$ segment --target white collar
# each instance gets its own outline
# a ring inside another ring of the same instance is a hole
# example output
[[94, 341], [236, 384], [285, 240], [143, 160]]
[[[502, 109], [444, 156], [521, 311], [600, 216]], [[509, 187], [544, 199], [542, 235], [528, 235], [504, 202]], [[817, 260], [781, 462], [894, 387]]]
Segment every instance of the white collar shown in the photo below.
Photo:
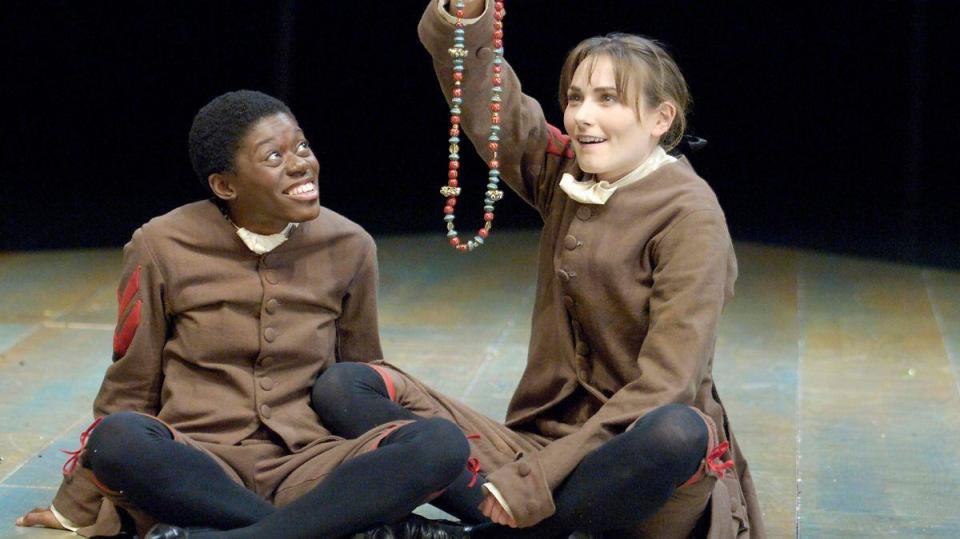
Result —
[[234, 225], [237, 234], [248, 248], [257, 255], [261, 255], [271, 251], [287, 241], [292, 230], [297, 227], [300, 223], [289, 223], [281, 232], [269, 235], [262, 235]]
[[611, 182], [603, 181], [597, 182], [591, 178], [585, 181], [576, 181], [570, 173], [563, 173], [559, 186], [572, 199], [581, 203], [603, 205], [613, 194], [619, 188], [625, 187], [643, 179], [662, 166], [677, 161], [675, 157], [669, 155], [659, 144], [644, 161], [635, 169], [618, 180]]

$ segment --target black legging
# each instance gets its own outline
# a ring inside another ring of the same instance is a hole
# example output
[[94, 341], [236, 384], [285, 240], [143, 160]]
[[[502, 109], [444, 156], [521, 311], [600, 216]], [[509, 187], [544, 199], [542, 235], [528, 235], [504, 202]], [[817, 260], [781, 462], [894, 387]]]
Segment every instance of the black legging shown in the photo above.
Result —
[[[533, 528], [518, 530], [496, 527], [476, 535], [496, 537], [564, 537], [575, 530], [598, 532], [626, 528], [639, 524], [663, 506], [675, 490], [695, 473], [707, 450], [708, 432], [703, 419], [687, 405], [671, 404], [657, 408], [640, 419], [632, 429], [615, 437], [586, 456], [572, 473], [554, 492], [556, 513]], [[366, 365], [342, 362], [325, 371], [313, 387], [312, 404], [322, 423], [336, 434], [346, 437], [355, 437], [375, 426], [391, 421], [419, 417], [390, 400], [385, 383], [378, 372]], [[434, 504], [466, 521], [477, 522], [475, 515], [458, 513], [458, 508], [478, 505], [483, 498], [478, 489], [466, 489], [463, 474]]]
[[[302, 497], [280, 509], [230, 479], [216, 462], [200, 450], [174, 441], [170, 431], [160, 422], [150, 417], [130, 412], [122, 412], [106, 417], [91, 434], [84, 460], [99, 481], [111, 490], [120, 491], [138, 508], [162, 522], [184, 527], [212, 528], [216, 530], [191, 532], [191, 536], [200, 539], [225, 538], [299, 538], [338, 537], [402, 519], [432, 494], [453, 482], [465, 467], [469, 454], [469, 445], [460, 430], [452, 423], [443, 419], [420, 421], [400, 427], [384, 438], [376, 450], [350, 459], [338, 467], [322, 482]], [[385, 489], [371, 486], [384, 484], [385, 477], [389, 486]]]

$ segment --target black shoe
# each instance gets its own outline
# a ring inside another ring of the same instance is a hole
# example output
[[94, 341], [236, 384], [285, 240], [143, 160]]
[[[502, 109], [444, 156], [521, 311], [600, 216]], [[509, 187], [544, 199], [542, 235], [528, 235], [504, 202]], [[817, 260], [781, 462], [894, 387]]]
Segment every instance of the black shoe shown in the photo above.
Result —
[[182, 528], [165, 524], [156, 524], [146, 533], [143, 539], [185, 539], [189, 538], [189, 532]]
[[382, 525], [352, 536], [351, 539], [469, 539], [470, 535], [464, 526], [458, 523], [444, 520], [430, 520], [415, 514], [412, 514], [402, 520], [392, 524]]

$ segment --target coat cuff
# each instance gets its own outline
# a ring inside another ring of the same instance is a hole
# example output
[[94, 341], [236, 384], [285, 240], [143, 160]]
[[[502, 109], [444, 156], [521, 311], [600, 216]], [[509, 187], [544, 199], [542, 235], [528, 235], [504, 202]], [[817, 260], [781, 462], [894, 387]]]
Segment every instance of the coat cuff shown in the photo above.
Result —
[[[452, 0], [438, 0], [438, 9], [440, 12], [441, 16], [451, 24], [456, 24], [457, 18], [449, 13], [447, 7]], [[484, 12], [478, 17], [467, 19], [465, 17], [462, 21], [465, 26], [473, 24], [482, 19], [488, 8], [486, 5]]]
[[[449, 53], [453, 37], [455, 18], [451, 20], [451, 16], [442, 4], [443, 0], [431, 0], [421, 19], [418, 28], [418, 33], [421, 41], [434, 59], [442, 64], [448, 64], [452, 63]], [[469, 58], [476, 58], [478, 52], [482, 49], [491, 47], [490, 36], [494, 11], [491, 7], [492, 0], [488, 0], [482, 16], [472, 19], [464, 19], [464, 46], [470, 53]]]
[[502, 467], [487, 476], [487, 481], [492, 484], [502, 496], [517, 524], [520, 528], [533, 526], [548, 517], [554, 514], [556, 510], [552, 493], [547, 483], [544, 472], [537, 454], [533, 454]]
[[56, 510], [55, 515], [64, 527], [70, 528], [69, 524], [76, 528], [92, 525], [97, 519], [103, 499], [103, 493], [79, 471], [69, 476], [65, 476], [51, 504]]

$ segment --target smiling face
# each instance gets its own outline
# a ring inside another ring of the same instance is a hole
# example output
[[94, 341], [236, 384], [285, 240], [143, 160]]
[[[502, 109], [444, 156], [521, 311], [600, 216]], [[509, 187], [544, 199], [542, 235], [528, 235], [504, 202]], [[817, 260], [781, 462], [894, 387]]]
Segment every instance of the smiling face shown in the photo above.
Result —
[[[618, 93], [617, 80], [614, 64], [607, 55], [598, 55], [584, 60], [577, 66], [566, 94], [566, 106], [564, 110], [564, 123], [567, 133], [571, 136], [573, 148], [578, 158], [578, 164], [584, 172], [596, 174], [600, 181], [614, 181], [621, 178], [643, 163], [659, 142], [660, 138], [669, 128], [677, 110], [667, 101], [651, 108], [641, 96], [637, 109], [634, 104], [638, 102], [636, 98]], [[636, 92], [643, 96], [642, 90], [631, 88], [629, 93]]]
[[279, 232], [291, 222], [306, 222], [319, 216], [318, 178], [319, 164], [296, 120], [286, 113], [278, 113], [263, 118], [256, 122], [243, 137], [235, 154], [232, 170], [209, 175], [209, 184], [215, 195], [226, 202], [231, 219], [239, 226], [260, 234], [271, 234]]

